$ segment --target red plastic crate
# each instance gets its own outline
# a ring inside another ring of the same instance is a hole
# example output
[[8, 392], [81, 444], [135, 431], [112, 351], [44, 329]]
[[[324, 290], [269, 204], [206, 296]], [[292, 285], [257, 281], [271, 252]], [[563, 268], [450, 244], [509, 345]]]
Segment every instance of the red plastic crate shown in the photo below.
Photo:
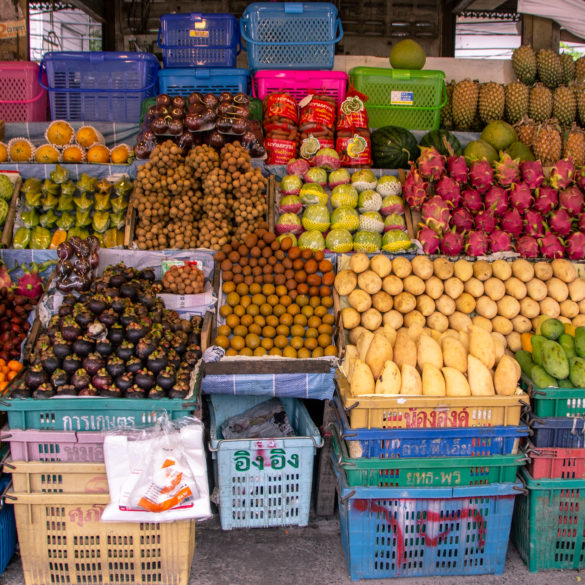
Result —
[[585, 448], [539, 448], [529, 443], [526, 449], [526, 454], [531, 459], [527, 469], [534, 479], [585, 479]]
[[8, 122], [24, 122], [47, 121], [47, 92], [39, 83], [39, 65], [35, 63], [25, 62], [6, 61], [0, 63], [0, 118]]

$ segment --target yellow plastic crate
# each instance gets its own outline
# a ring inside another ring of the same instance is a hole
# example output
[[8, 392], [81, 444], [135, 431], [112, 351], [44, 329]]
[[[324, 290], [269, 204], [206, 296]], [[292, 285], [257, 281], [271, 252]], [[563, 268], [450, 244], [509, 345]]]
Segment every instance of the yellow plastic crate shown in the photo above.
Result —
[[530, 403], [528, 395], [522, 392], [512, 396], [470, 397], [450, 397], [366, 395], [355, 397], [351, 395], [347, 379], [339, 372], [336, 378], [341, 399], [349, 420], [351, 428], [375, 428], [390, 429], [509, 426], [519, 425], [522, 408]]

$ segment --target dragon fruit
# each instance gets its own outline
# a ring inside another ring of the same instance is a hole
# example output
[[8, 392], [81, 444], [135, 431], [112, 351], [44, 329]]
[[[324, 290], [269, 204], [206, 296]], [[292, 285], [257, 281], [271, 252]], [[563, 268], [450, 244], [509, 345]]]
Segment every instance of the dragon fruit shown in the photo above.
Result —
[[470, 184], [481, 193], [485, 193], [490, 187], [493, 181], [493, 170], [490, 163], [485, 159], [473, 161], [471, 164], [469, 174]]
[[450, 214], [448, 205], [440, 196], [436, 195], [423, 204], [421, 216], [424, 223], [439, 233], [446, 229], [450, 220]]
[[464, 238], [462, 233], [457, 232], [454, 230], [445, 233], [441, 240], [440, 245], [440, 249], [442, 254], [450, 256], [456, 256], [460, 255], [464, 248]]
[[546, 258], [562, 258], [564, 254], [564, 248], [563, 244], [558, 236], [553, 233], [554, 232], [548, 231], [539, 241], [541, 251], [541, 255]]
[[472, 188], [468, 187], [464, 191], [462, 195], [462, 201], [463, 207], [473, 214], [483, 209], [483, 203], [481, 195], [478, 191]]
[[569, 211], [572, 215], [576, 215], [582, 212], [584, 204], [584, 197], [582, 191], [575, 185], [567, 188], [560, 192], [559, 199], [559, 205]]
[[524, 227], [524, 221], [520, 211], [516, 208], [508, 210], [501, 219], [500, 224], [501, 229], [510, 234], [511, 236], [516, 237], [520, 236], [522, 234]]
[[525, 223], [525, 227], [524, 231], [526, 235], [538, 238], [544, 235], [544, 221], [542, 216], [540, 212], [533, 210], [527, 210], [524, 215]]
[[438, 234], [434, 230], [429, 227], [422, 224], [418, 231], [417, 238], [421, 244], [425, 254], [435, 254], [439, 249], [440, 239]]
[[491, 252], [494, 253], [513, 250], [513, 246], [511, 236], [503, 230], [496, 229], [491, 233], [489, 237], [490, 247]]
[[456, 180], [446, 175], [445, 174], [437, 183], [435, 187], [436, 193], [444, 199], [452, 208], [457, 207], [461, 199], [460, 185]]
[[572, 229], [572, 223], [571, 216], [567, 210], [563, 208], [559, 208], [551, 214], [549, 221], [550, 228], [557, 234], [563, 237], [567, 236], [571, 233]]
[[13, 283], [9, 273], [14, 269], [8, 270], [5, 263], [0, 260], [0, 289], [5, 288], [11, 288], [13, 285]]
[[574, 178], [575, 182], [579, 188], [585, 191], [585, 166], [576, 171], [575, 174]]
[[475, 229], [482, 231], [489, 235], [495, 230], [496, 226], [496, 218], [492, 210], [484, 210], [475, 215]]
[[462, 184], [466, 184], [468, 177], [468, 169], [466, 161], [464, 156], [457, 156], [453, 155], [448, 158], [447, 162], [447, 166], [448, 172], [451, 178], [457, 181]]
[[567, 239], [566, 246], [566, 252], [569, 259], [576, 260], [581, 260], [585, 258], [585, 235], [581, 232], [575, 232]]
[[533, 196], [530, 187], [524, 182], [520, 182], [513, 185], [509, 192], [510, 204], [515, 208], [522, 212], [531, 207], [533, 203]]
[[536, 190], [536, 199], [534, 205], [535, 210], [541, 213], [548, 213], [557, 207], [558, 203], [558, 192], [551, 187], [543, 186]]
[[459, 232], [469, 231], [473, 228], [474, 224], [473, 217], [467, 209], [463, 208], [458, 208], [452, 213], [451, 223], [455, 228]]
[[549, 179], [550, 183], [554, 188], [559, 190], [567, 188], [572, 182], [575, 171], [574, 160], [570, 157], [569, 158], [558, 160], [553, 167]]
[[579, 216], [578, 223], [578, 229], [581, 231], [585, 231], [585, 213], [583, 213]]
[[477, 257], [486, 255], [488, 251], [489, 245], [489, 238], [484, 232], [480, 231], [473, 231], [468, 234], [468, 240], [465, 249], [468, 255]]
[[421, 154], [417, 161], [418, 168], [423, 178], [433, 180], [438, 180], [445, 172], [445, 157], [438, 152], [433, 146], [429, 147], [423, 147], [421, 150]]
[[522, 257], [527, 258], [535, 258], [539, 256], [539, 248], [537, 239], [531, 236], [525, 235], [517, 240], [516, 245], [516, 250]]
[[412, 165], [410, 170], [405, 180], [403, 191], [406, 201], [411, 208], [416, 210], [420, 210], [428, 195], [428, 184], [422, 177], [418, 170]]
[[484, 196], [484, 202], [487, 209], [491, 209], [497, 216], [501, 216], [508, 208], [508, 194], [505, 189], [493, 184]]
[[44, 285], [43, 278], [39, 275], [49, 267], [56, 264], [58, 260], [50, 260], [38, 265], [34, 262], [28, 267], [24, 264], [21, 265], [24, 274], [19, 277], [15, 285], [14, 290], [15, 293], [32, 299], [35, 303], [40, 298], [44, 290]]
[[504, 187], [509, 187], [515, 183], [520, 182], [521, 174], [518, 160], [514, 159], [507, 154], [504, 154], [499, 161], [494, 162], [495, 170], [495, 175], [500, 185]]
[[540, 160], [533, 161], [523, 161], [520, 166], [522, 174], [522, 180], [527, 184], [530, 189], [538, 189], [543, 183], [545, 178], [544, 176], [542, 164]]

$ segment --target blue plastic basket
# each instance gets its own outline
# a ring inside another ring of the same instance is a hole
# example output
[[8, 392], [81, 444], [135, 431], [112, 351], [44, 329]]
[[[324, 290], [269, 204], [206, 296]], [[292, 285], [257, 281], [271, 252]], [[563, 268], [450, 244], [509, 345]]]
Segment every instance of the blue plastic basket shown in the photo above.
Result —
[[[8, 504], [2, 499], [0, 511], [0, 575], [4, 572], [8, 564], [12, 558], [15, 552], [17, 536], [16, 529], [14, 511], [13, 505]], [[0, 480], [0, 493], [4, 494], [10, 483], [11, 479], [10, 475], [3, 474]]]
[[250, 4], [246, 9], [240, 21], [241, 38], [245, 40], [248, 54], [248, 65], [251, 70], [266, 69], [332, 69], [334, 64], [335, 44], [344, 36], [336, 7], [332, 3], [316, 2], [306, 3], [284, 2], [259, 2]]
[[529, 433], [529, 426], [510, 426], [415, 429], [352, 429], [338, 395], [334, 396], [335, 412], [342, 437], [346, 441], [359, 444], [362, 458], [405, 458], [428, 457], [458, 457], [502, 455], [517, 454], [521, 437], [527, 437]]
[[248, 93], [249, 89], [249, 70], [238, 68], [226, 68], [222, 69], [204, 68], [186, 69], [168, 69], [158, 71], [159, 91], [172, 96], [179, 95], [186, 97], [193, 92], [219, 94], [225, 91], [235, 93], [241, 92]]
[[214, 461], [214, 470], [219, 493], [220, 518], [222, 529], [265, 527], [292, 525], [304, 526], [308, 524], [311, 497], [315, 448], [322, 446], [322, 439], [305, 406], [298, 400], [290, 398], [280, 399], [297, 436], [284, 438], [225, 440], [221, 438], [221, 426], [227, 420], [267, 400], [266, 396], [248, 396], [237, 397], [213, 394], [210, 398], [210, 447]]
[[161, 16], [161, 25], [159, 31], [158, 44], [162, 49], [164, 68], [201, 66], [208, 67], [234, 67], [240, 50], [238, 21], [232, 14], [212, 13], [186, 13], [182, 14], [169, 14]]
[[337, 481], [341, 539], [347, 566], [352, 579], [462, 575], [501, 574], [504, 570], [515, 497], [522, 489], [522, 484], [509, 483], [450, 488], [418, 488], [414, 489], [348, 486], [344, 472], [332, 458]]
[[[39, 76], [41, 85], [48, 90], [52, 120], [60, 119], [72, 121], [102, 121], [138, 123], [140, 119], [142, 100], [155, 95], [159, 64], [154, 55], [146, 53], [98, 52], [49, 52], [44, 55]], [[46, 71], [47, 81], [46, 86], [41, 78], [42, 71]]]
[[585, 448], [585, 419], [581, 418], [537, 418], [535, 417], [530, 419], [529, 423], [533, 433], [531, 440], [534, 446], [542, 448]]

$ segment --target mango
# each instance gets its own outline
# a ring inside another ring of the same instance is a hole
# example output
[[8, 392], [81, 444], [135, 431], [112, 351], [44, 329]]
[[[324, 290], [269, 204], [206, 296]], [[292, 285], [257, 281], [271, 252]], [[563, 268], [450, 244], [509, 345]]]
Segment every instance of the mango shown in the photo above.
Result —
[[541, 328], [541, 335], [545, 337], [550, 340], [555, 340], [559, 338], [565, 331], [563, 323], [557, 319], [551, 318], [542, 323]]
[[536, 364], [532, 367], [530, 376], [532, 380], [535, 387], [537, 388], [558, 387], [557, 380], [548, 374], [542, 366]]
[[576, 355], [575, 348], [575, 344], [574, 337], [564, 332], [557, 340], [563, 349], [567, 358], [575, 357]]
[[534, 364], [531, 353], [525, 350], [520, 350], [515, 353], [515, 358], [520, 365], [523, 373], [529, 377], [531, 373], [531, 369]]
[[[569, 359], [570, 365], [570, 373], [569, 378], [574, 387], [579, 388], [585, 388], [585, 360], [581, 357], [574, 357]], [[577, 328], [581, 330], [581, 327]]]
[[540, 335], [534, 335], [532, 338], [532, 358], [535, 364], [542, 365], [542, 347], [543, 343], [548, 340], [546, 338]]
[[585, 358], [585, 327], [581, 326], [576, 328], [575, 333], [575, 350], [578, 357]]
[[571, 379], [566, 379], [562, 380], [559, 380], [558, 383], [559, 388], [564, 388], [569, 389], [574, 388], [574, 386], [570, 380]]
[[569, 376], [569, 362], [565, 353], [560, 344], [555, 341], [547, 340], [542, 345], [542, 365], [548, 374], [557, 379], [563, 379]]

